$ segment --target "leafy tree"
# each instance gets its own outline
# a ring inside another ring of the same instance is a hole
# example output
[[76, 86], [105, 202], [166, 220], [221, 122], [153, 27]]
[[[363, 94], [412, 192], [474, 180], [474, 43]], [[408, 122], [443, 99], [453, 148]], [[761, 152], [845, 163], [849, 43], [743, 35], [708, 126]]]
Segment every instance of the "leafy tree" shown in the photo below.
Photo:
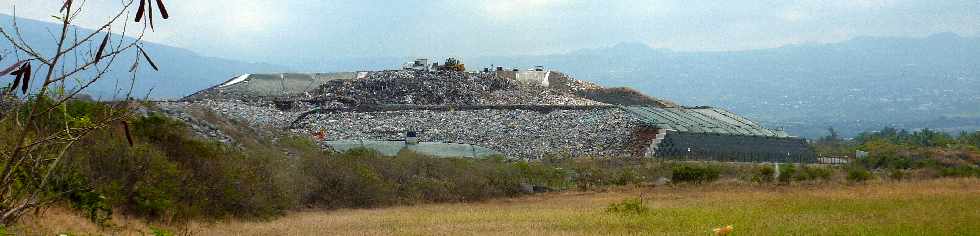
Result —
[[946, 133], [928, 129], [924, 129], [920, 131], [912, 132], [902, 129], [901, 130], [890, 127], [886, 127], [879, 131], [871, 133], [867, 132], [859, 134], [855, 139], [858, 143], [863, 144], [877, 140], [883, 140], [895, 144], [901, 144], [919, 147], [943, 147], [957, 143], [957, 139]]
[[957, 139], [957, 140], [960, 144], [967, 145], [972, 145], [972, 146], [980, 148], [980, 131], [970, 132], [965, 132], [965, 131], [960, 133]]
[[841, 143], [839, 142], [843, 141], [836, 130], [832, 127], [828, 127], [828, 131], [829, 135], [821, 138], [818, 140], [821, 142], [832, 144]]
[[837, 131], [832, 127], [828, 127], [828, 136], [821, 137], [814, 142], [812, 146], [814, 147], [815, 152], [822, 156], [845, 156], [853, 152], [854, 147], [851, 143], [841, 137]]

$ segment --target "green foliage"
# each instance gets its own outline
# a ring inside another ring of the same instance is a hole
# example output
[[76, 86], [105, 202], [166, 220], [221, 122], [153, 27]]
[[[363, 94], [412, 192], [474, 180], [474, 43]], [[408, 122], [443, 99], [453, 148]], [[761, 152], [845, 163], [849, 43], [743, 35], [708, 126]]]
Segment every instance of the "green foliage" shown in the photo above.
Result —
[[68, 201], [72, 208], [81, 212], [94, 223], [101, 226], [106, 226], [106, 224], [111, 218], [113, 211], [111, 206], [106, 197], [88, 186], [90, 181], [73, 170], [62, 170], [68, 173], [53, 179], [50, 192], [53, 193], [64, 193], [60, 197]]
[[[663, 176], [670, 176], [674, 182], [706, 183], [720, 178], [722, 167], [705, 164], [668, 164], [613, 158], [601, 159], [554, 160], [547, 162], [510, 161], [503, 158], [474, 159], [434, 158], [403, 151], [396, 157], [386, 157], [367, 149], [355, 149], [343, 154], [324, 153], [309, 137], [283, 136], [271, 143], [255, 138], [237, 147], [195, 138], [185, 124], [157, 114], [130, 120], [135, 145], [130, 147], [117, 128], [102, 130], [83, 140], [72, 150], [64, 172], [57, 178], [65, 189], [77, 189], [68, 198], [76, 208], [93, 217], [93, 221], [107, 218], [113, 208], [132, 214], [163, 220], [227, 217], [270, 217], [301, 206], [328, 208], [359, 208], [416, 203], [473, 201], [521, 194], [521, 183], [560, 189], [573, 185], [585, 190], [614, 185], [636, 184]], [[829, 179], [832, 171], [825, 168], [783, 165], [783, 176], [778, 181]], [[85, 123], [81, 117], [98, 118], [99, 106], [83, 102], [71, 104], [63, 109], [75, 118], [58, 122]], [[726, 168], [724, 175], [747, 173], [757, 176], [759, 181], [772, 181], [772, 167]], [[881, 142], [880, 156], [902, 153], [901, 148]], [[905, 167], [888, 158], [880, 163], [864, 163], [870, 165]], [[952, 168], [948, 175], [961, 175], [967, 171]], [[635, 209], [637, 205], [621, 204], [614, 208]]]
[[974, 132], [961, 132], [957, 139], [958, 142], [964, 145], [972, 146], [975, 147], [980, 148], [980, 131], [976, 131]]
[[861, 141], [860, 149], [869, 151], [869, 157], [857, 160], [858, 164], [870, 169], [915, 169], [930, 168], [939, 171], [947, 167], [959, 166], [974, 167], [980, 164], [980, 150], [970, 143], [973, 137], [968, 133], [962, 133], [956, 141], [946, 134], [927, 130], [912, 133], [902, 130], [886, 129], [881, 132], [861, 135], [857, 139]]
[[909, 155], [909, 149], [901, 144], [896, 144], [883, 139], [875, 139], [867, 142], [862, 145], [862, 149], [869, 150], [869, 155], [867, 158], [858, 160], [860, 164], [867, 168], [891, 168], [906, 169], [911, 168], [915, 165], [922, 165], [916, 162], [924, 159], [918, 158], [915, 159]]
[[127, 213], [158, 220], [179, 221], [202, 217], [211, 219], [229, 216], [266, 218], [302, 206], [316, 206], [326, 208], [355, 208], [426, 202], [458, 202], [519, 195], [521, 183], [528, 180], [544, 185], [567, 184], [567, 172], [538, 163], [510, 162], [502, 158], [478, 159], [433, 158], [404, 151], [394, 158], [381, 156], [370, 150], [358, 149], [342, 154], [323, 153], [310, 139], [289, 136], [281, 137], [274, 143], [253, 142], [239, 148], [194, 137], [186, 125], [157, 113], [130, 121], [135, 144], [131, 146], [117, 135], [123, 131], [116, 129], [102, 130], [83, 140], [71, 150], [69, 159], [64, 168], [72, 171], [58, 176], [70, 189], [89, 189], [69, 196], [82, 212], [97, 212], [93, 216], [108, 216], [113, 207]]
[[846, 156], [854, 152], [853, 144], [843, 139], [833, 127], [829, 127], [828, 130], [828, 135], [815, 140], [811, 145], [816, 153], [821, 156], [831, 156], [835, 157]]
[[940, 175], [944, 177], [980, 177], [980, 168], [971, 166], [956, 166], [952, 167], [941, 168]]
[[685, 182], [695, 183], [698, 184], [710, 182], [717, 180], [720, 176], [720, 169], [714, 166], [686, 164], [677, 164], [672, 169], [671, 180], [676, 183]]
[[384, 157], [373, 151], [362, 149], [356, 149], [337, 156], [315, 157], [304, 160], [303, 174], [309, 177], [310, 192], [305, 193], [302, 201], [306, 204], [329, 208], [358, 208], [382, 206], [403, 203], [472, 201], [496, 197], [515, 196], [520, 193], [519, 187], [523, 176], [535, 176], [535, 173], [524, 172], [519, 166], [496, 159], [478, 159], [434, 158], [403, 151], [396, 157]]
[[162, 220], [189, 219], [196, 217], [221, 217], [230, 215], [248, 217], [264, 217], [279, 214], [295, 204], [286, 188], [289, 184], [286, 178], [275, 173], [288, 171], [280, 161], [285, 159], [281, 153], [270, 155], [270, 151], [251, 152], [227, 148], [222, 144], [193, 138], [185, 124], [155, 114], [132, 121], [133, 135], [137, 142], [133, 147], [116, 135], [122, 131], [104, 130], [80, 142], [72, 151], [69, 166], [88, 178], [88, 185], [95, 187], [95, 191], [105, 196], [107, 202], [129, 213]]
[[636, 215], [643, 214], [650, 211], [649, 207], [644, 204], [642, 199], [638, 198], [630, 198], [618, 203], [613, 203], [606, 207], [605, 211], [608, 213], [625, 214], [631, 214]]
[[785, 183], [791, 182], [797, 174], [796, 165], [792, 164], [780, 164], [780, 175], [779, 175], [777, 180], [780, 182]]
[[899, 180], [907, 178], [907, 175], [905, 171], [900, 169], [892, 169], [888, 170], [888, 177], [891, 179], [895, 180]]
[[150, 227], [151, 233], [154, 236], [174, 236], [175, 234], [171, 231], [166, 229], [155, 227]]
[[638, 172], [637, 168], [625, 168], [620, 171], [612, 181], [613, 184], [618, 185], [636, 184], [641, 182], [645, 179]]
[[795, 181], [813, 181], [820, 180], [825, 181], [830, 180], [833, 174], [834, 170], [829, 168], [809, 165], [805, 165], [781, 164], [780, 167], [781, 172], [777, 180], [774, 178], [775, 170], [771, 165], [765, 165], [757, 168], [755, 174], [751, 179], [755, 182], [767, 182], [778, 181], [784, 183]]
[[[82, 141], [72, 150], [64, 168], [55, 179], [60, 192], [71, 192], [64, 197], [76, 208], [97, 221], [105, 221], [115, 208], [125, 213], [163, 220], [184, 220], [198, 217], [217, 218], [229, 216], [265, 218], [302, 206], [329, 208], [358, 208], [431, 202], [459, 202], [520, 195], [522, 183], [560, 189], [573, 185], [585, 190], [614, 185], [635, 184], [669, 175], [674, 182], [704, 183], [716, 180], [722, 176], [746, 174], [761, 182], [775, 181], [772, 166], [721, 169], [718, 165], [698, 164], [674, 164], [631, 159], [583, 159], [540, 162], [509, 161], [503, 158], [474, 159], [434, 158], [405, 151], [394, 157], [385, 157], [366, 149], [355, 149], [343, 154], [325, 153], [307, 137], [283, 136], [270, 142], [254, 138], [236, 147], [193, 137], [186, 124], [157, 114], [130, 120], [135, 145], [129, 146], [118, 127], [99, 131]], [[871, 174], [864, 167], [914, 168], [918, 166], [946, 166], [911, 157], [904, 146], [876, 139], [863, 145], [873, 148], [872, 158], [858, 163], [861, 171], [851, 170], [847, 179], [856, 182], [871, 179]], [[63, 108], [70, 118], [43, 125], [83, 125], [85, 121], [97, 119], [104, 108], [88, 102], [73, 102]], [[783, 165], [781, 182], [829, 179], [833, 170], [820, 167]], [[974, 168], [950, 168], [942, 172], [943, 176], [967, 176], [978, 171]], [[642, 202], [609, 206], [624, 211], [643, 211]]]
[[526, 172], [538, 175], [527, 182], [536, 186], [542, 186], [541, 181], [534, 181], [534, 179], [548, 179], [548, 184], [543, 185], [555, 189], [566, 189], [566, 186], [574, 186], [581, 191], [602, 189], [611, 186], [617, 186], [637, 184], [659, 179], [661, 177], [669, 177], [671, 173], [671, 165], [658, 161], [647, 159], [619, 158], [580, 158], [576, 159], [566, 158], [550, 158], [544, 161], [524, 164], [520, 163], [515, 165], [530, 165], [518, 168], [530, 170]]
[[857, 167], [853, 167], [848, 170], [847, 177], [848, 181], [857, 183], [866, 181], [871, 179], [872, 178], [872, 174], [867, 170], [863, 168]]
[[571, 185], [571, 179], [569, 173], [562, 168], [539, 162], [516, 162], [512, 165], [522, 173], [522, 178], [529, 184], [537, 186], [545, 186], [556, 189], [563, 189], [567, 186]]
[[575, 178], [575, 182], [578, 189], [583, 191], [592, 189], [608, 185], [610, 177], [610, 175], [606, 169], [600, 168], [594, 165], [584, 165], [582, 166], [578, 166], [575, 170], [576, 174]]
[[872, 133], [861, 133], [854, 139], [859, 143], [867, 143], [876, 140], [882, 140], [891, 143], [901, 145], [907, 145], [921, 147], [944, 147], [955, 143], [958, 141], [947, 133], [940, 132], [928, 129], [924, 129], [920, 131], [912, 132], [905, 130], [901, 130], [889, 127], [887, 127], [880, 131]]
[[862, 133], [858, 135], [851, 141], [846, 141], [835, 136], [835, 132], [831, 129], [831, 135], [815, 141], [813, 145], [819, 156], [852, 156], [856, 149], [869, 152], [869, 157], [854, 160], [864, 168], [871, 169], [905, 170], [916, 169], [932, 169], [938, 172], [947, 167], [956, 166], [977, 167], [980, 163], [980, 132], [962, 132], [956, 137], [946, 133], [928, 129], [913, 132], [887, 127], [879, 131]]
[[[24, 142], [36, 144], [35, 146], [21, 150], [19, 159], [16, 164], [11, 166], [8, 182], [0, 185], [5, 193], [2, 197], [4, 203], [0, 203], [0, 209], [11, 210], [13, 204], [30, 201], [42, 202], [37, 207], [43, 207], [49, 199], [64, 200], [74, 208], [82, 212], [94, 222], [100, 224], [106, 222], [111, 214], [111, 209], [101, 194], [92, 189], [90, 181], [83, 174], [64, 167], [71, 157], [62, 157], [61, 152], [75, 137], [66, 136], [66, 130], [71, 132], [71, 136], [84, 134], [86, 130], [101, 122], [93, 122], [119, 115], [120, 111], [108, 105], [83, 101], [69, 101], [58, 106], [54, 106], [55, 101], [45, 96], [32, 96], [28, 101], [18, 101], [14, 109], [0, 112], [20, 113], [18, 114], [6, 114], [5, 119], [0, 120], [0, 132], [7, 135], [0, 135], [0, 147], [7, 155], [22, 140], [14, 135], [19, 133], [22, 125], [26, 125], [29, 110], [38, 107], [46, 109], [50, 107], [52, 111], [32, 120], [29, 127], [25, 132]], [[18, 214], [10, 211], [14, 214], [3, 217], [5, 221], [13, 220]]]
[[755, 173], [751, 179], [755, 182], [766, 182], [764, 183], [772, 182], [774, 179], [775, 171], [773, 167], [769, 165], [761, 165], [763, 166], [757, 168]]
[[825, 167], [809, 166], [803, 165], [794, 177], [794, 180], [798, 181], [802, 181], [823, 180], [823, 181], [830, 180], [833, 174], [833, 170]]

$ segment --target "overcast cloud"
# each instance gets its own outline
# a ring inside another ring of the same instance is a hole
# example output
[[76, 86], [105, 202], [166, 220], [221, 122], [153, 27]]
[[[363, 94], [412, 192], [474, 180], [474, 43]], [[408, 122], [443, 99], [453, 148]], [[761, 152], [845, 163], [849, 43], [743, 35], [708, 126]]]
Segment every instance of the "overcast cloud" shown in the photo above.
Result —
[[[977, 36], [980, 30], [980, 1], [974, 0], [726, 0], [632, 0], [610, 1], [534, 0], [473, 0], [391, 1], [369, 0], [347, 1], [297, 0], [167, 0], [173, 18], [158, 25], [158, 30], [147, 38], [151, 41], [187, 48], [205, 55], [276, 63], [330, 57], [419, 56], [474, 56], [561, 53], [583, 48], [601, 47], [623, 42], [641, 42], [654, 47], [690, 51], [739, 50], [776, 47], [788, 44], [815, 42], [836, 42], [860, 36], [885, 36], [918, 37], [941, 32], [952, 32], [965, 36]], [[18, 16], [47, 20], [60, 6], [61, 0], [5, 0], [0, 6], [0, 13], [10, 14], [16, 4]], [[88, 13], [80, 24], [90, 27], [120, 7], [120, 0], [88, 0]]]

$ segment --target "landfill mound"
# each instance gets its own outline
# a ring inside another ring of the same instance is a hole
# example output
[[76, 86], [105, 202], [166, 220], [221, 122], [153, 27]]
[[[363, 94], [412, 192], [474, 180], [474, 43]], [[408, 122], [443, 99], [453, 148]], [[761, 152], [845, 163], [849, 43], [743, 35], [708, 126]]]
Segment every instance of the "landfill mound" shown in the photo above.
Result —
[[223, 125], [214, 123], [217, 118], [232, 120], [261, 134], [261, 130], [306, 135], [318, 139], [324, 148], [331, 149], [330, 143], [349, 141], [382, 141], [405, 140], [410, 132], [421, 142], [470, 144], [500, 152], [511, 158], [536, 159], [549, 156], [596, 157], [626, 156], [637, 153], [635, 131], [644, 122], [619, 106], [640, 104], [658, 106], [672, 103], [655, 99], [631, 90], [607, 89], [593, 83], [576, 79], [556, 71], [528, 72], [543, 75], [530, 80], [522, 80], [521, 72], [500, 73], [490, 72], [479, 73], [406, 69], [365, 72], [302, 74], [267, 74], [243, 75], [175, 102], [160, 102], [158, 107], [167, 114], [190, 123], [200, 135], [225, 142], [235, 143], [235, 139], [218, 129]]

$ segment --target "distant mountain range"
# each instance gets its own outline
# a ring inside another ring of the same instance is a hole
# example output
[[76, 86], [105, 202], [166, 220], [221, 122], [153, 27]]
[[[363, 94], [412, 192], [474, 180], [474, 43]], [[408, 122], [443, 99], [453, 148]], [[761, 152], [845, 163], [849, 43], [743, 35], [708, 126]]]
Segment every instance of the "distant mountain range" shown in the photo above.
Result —
[[[149, 94], [152, 99], [175, 99], [209, 87], [241, 74], [248, 73], [278, 72], [291, 70], [287, 67], [261, 63], [251, 63], [219, 58], [205, 57], [185, 49], [147, 42], [143, 46], [162, 70], [158, 72], [154, 71], [143, 63], [133, 94], [141, 97]], [[129, 89], [131, 79], [128, 71], [137, 54], [133, 52], [118, 58], [107, 77], [91, 87], [87, 92], [96, 98], [109, 99], [118, 94], [117, 91]], [[55, 52], [54, 34], [60, 30], [60, 25], [47, 22], [18, 18], [17, 22], [25, 40], [29, 42], [45, 55], [51, 55]], [[14, 56], [12, 46], [4, 40], [0, 40], [0, 53], [7, 51], [7, 58], [0, 62], [4, 67], [14, 62]], [[10, 29], [12, 20], [12, 16], [0, 14], [0, 26]], [[86, 29], [79, 29], [80, 36], [93, 31]], [[73, 54], [64, 60], [71, 62], [76, 61]], [[0, 80], [0, 86], [10, 82], [5, 80]], [[93, 47], [97, 48], [99, 42], [93, 42]], [[96, 37], [98, 41], [102, 37]]]
[[[827, 127], [835, 127], [846, 136], [887, 126], [911, 129], [924, 128], [937, 128], [948, 131], [980, 129], [980, 39], [945, 33], [922, 38], [863, 37], [839, 43], [793, 45], [770, 49], [726, 52], [683, 52], [651, 48], [643, 44], [626, 43], [604, 48], [579, 50], [570, 53], [550, 55], [465, 58], [468, 69], [474, 70], [495, 65], [526, 68], [539, 65], [565, 72], [579, 79], [592, 81], [607, 86], [626, 86], [635, 88], [652, 96], [675, 101], [686, 106], [705, 105], [725, 108], [762, 122], [773, 128], [783, 128], [792, 134], [810, 137], [825, 135]], [[323, 72], [391, 69], [410, 59], [405, 57], [324, 59], [299, 65], [282, 66], [200, 56], [188, 50], [146, 42], [146, 47], [163, 70], [156, 73], [144, 68], [135, 90], [141, 95], [153, 87], [153, 98], [177, 98], [214, 85], [234, 76], [247, 73], [292, 72], [291, 68]], [[117, 87], [128, 87], [127, 71], [132, 58], [124, 58], [111, 77], [91, 90], [96, 96], [109, 97]], [[28, 41], [41, 42], [52, 38], [46, 29], [58, 29], [55, 24], [23, 19], [19, 22]], [[0, 25], [9, 26], [11, 16], [0, 15]], [[11, 46], [0, 42], [0, 50]], [[52, 47], [41, 49], [50, 53]]]
[[816, 137], [826, 134], [826, 129], [832, 126], [848, 135], [889, 126], [911, 129], [924, 128], [937, 128], [949, 131], [980, 129], [980, 39], [961, 37], [955, 34], [945, 33], [922, 38], [858, 38], [841, 43], [794, 45], [771, 49], [728, 52], [680, 52], [650, 48], [642, 44], [621, 44], [607, 48], [582, 50], [566, 54], [522, 57], [489, 57], [466, 61], [467, 65], [541, 65], [562, 70], [581, 79], [593, 81], [608, 86], [630, 86], [653, 96], [672, 100], [685, 105], [706, 105], [726, 108], [763, 122], [772, 127], [782, 127], [793, 134]]

